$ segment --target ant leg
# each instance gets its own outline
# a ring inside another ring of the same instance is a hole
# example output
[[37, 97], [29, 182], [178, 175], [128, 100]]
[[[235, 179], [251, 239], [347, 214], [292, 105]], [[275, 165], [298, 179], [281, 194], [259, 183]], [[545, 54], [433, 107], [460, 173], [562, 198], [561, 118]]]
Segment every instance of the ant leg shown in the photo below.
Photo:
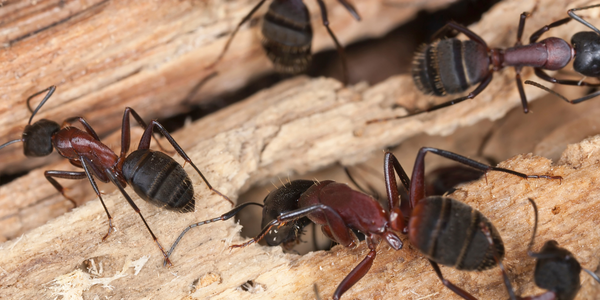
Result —
[[[337, 241], [330, 227], [326, 225], [323, 225], [322, 227], [321, 225], [322, 233], [326, 236], [334, 243], [341, 244], [341, 243]], [[359, 241], [355, 234], [354, 233], [351, 229], [348, 229], [348, 233], [349, 235], [353, 240], [354, 241]], [[315, 226], [313, 227], [316, 227], [317, 224], [313, 223]]]
[[410, 200], [412, 207], [416, 207], [417, 202], [425, 197], [425, 186], [424, 182], [425, 165], [424, 160], [426, 153], [431, 152], [435, 154], [460, 163], [473, 168], [484, 172], [493, 171], [498, 171], [514, 175], [525, 179], [534, 178], [557, 179], [562, 180], [562, 176], [538, 175], [530, 175], [503, 168], [495, 167], [484, 164], [460, 155], [452, 152], [435, 148], [423, 147], [418, 152], [411, 177], [412, 183], [411, 181], [409, 196], [410, 194]]
[[[517, 299], [514, 293], [514, 289], [513, 289], [507, 274], [503, 265], [499, 258], [496, 256], [496, 252], [494, 250], [494, 258], [499, 267], [500, 267], [504, 282], [508, 292], [511, 300], [515, 300]], [[489, 227], [486, 223], [482, 222], [479, 223], [480, 227], [482, 231], [485, 235], [491, 248], [494, 248], [494, 242], [491, 235], [489, 228]]]
[[377, 244], [373, 243], [370, 238], [367, 238], [367, 244], [370, 250], [370, 251], [364, 259], [348, 274], [338, 286], [336, 290], [333, 295], [333, 299], [337, 300], [349, 289], [357, 282], [365, 276], [372, 266], [373, 262], [376, 257], [376, 250]]
[[105, 241], [114, 229], [112, 222], [112, 218], [107, 209], [100, 192], [89, 168], [88, 170], [88, 165], [92, 165], [92, 169], [96, 174], [100, 174], [97, 170], [89, 160], [81, 156], [79, 160], [85, 172], [84, 173], [87, 177], [96, 194], [100, 200], [103, 207], [107, 215], [109, 224], [109, 228], [107, 233], [102, 239], [102, 241]]
[[316, 0], [319, 6], [321, 11], [322, 20], [323, 24], [336, 45], [336, 49], [341, 58], [342, 62], [343, 81], [344, 85], [348, 85], [349, 77], [347, 65], [347, 60], [344, 49], [339, 42], [334, 34], [330, 28], [327, 14], [327, 10], [323, 0]]
[[429, 261], [432, 266], [438, 277], [446, 287], [447, 287], [455, 293], [464, 299], [469, 300], [476, 300], [478, 299], [474, 297], [467, 292], [453, 284], [453, 283], [445, 279], [444, 278], [438, 265], [438, 264], [431, 260], [429, 260]]
[[546, 25], [532, 34], [530, 37], [530, 43], [536, 43], [540, 36], [551, 29], [565, 24], [571, 21], [572, 19], [568, 17], [554, 22], [548, 25]]
[[597, 5], [593, 5], [579, 8], [569, 9], [567, 12], [569, 16], [579, 22], [588, 27], [597, 33], [600, 34], [600, 30], [597, 29], [597, 28], [574, 13], [574, 11], [587, 9], [599, 7], [600, 5], [600, 4], [595, 4]]
[[581, 97], [576, 99], [570, 100], [565, 97], [557, 92], [550, 89], [538, 83], [533, 81], [527, 80], [524, 84], [532, 85], [554, 95], [571, 104], [577, 104], [596, 97], [600, 95], [600, 91], [597, 91], [588, 95]]
[[278, 217], [265, 225], [261, 231], [257, 236], [242, 244], [231, 245], [230, 248], [243, 248], [261, 240], [274, 226], [281, 226], [285, 224], [309, 215], [316, 212], [319, 212], [324, 214], [326, 221], [326, 225], [331, 229], [331, 233], [335, 241], [346, 247], [355, 247], [355, 241], [349, 233], [348, 228], [339, 214], [330, 207], [323, 204], [317, 204], [280, 214]]
[[240, 205], [236, 207], [228, 212], [218, 217], [192, 224], [185, 228], [173, 244], [167, 254], [168, 257], [170, 257], [175, 248], [178, 244], [184, 235], [192, 228], [211, 223], [219, 221], [224, 221], [230, 219], [238, 213], [244, 208], [250, 205], [256, 205], [262, 207], [264, 206], [259, 203], [249, 202]]
[[158, 129], [174, 148], [179, 155], [188, 163], [190, 163], [197, 172], [201, 177], [209, 189], [231, 203], [232, 207], [235, 204], [226, 196], [217, 190], [212, 187], [208, 181], [200, 171], [183, 150], [177, 143], [165, 128], [156, 120], [152, 120], [150, 124], [146, 129], [141, 139], [139, 144], [138, 149], [149, 149], [152, 133], [153, 135], [153, 128], [156, 126]]
[[[146, 227], [150, 233], [154, 241], [162, 253], [166, 262], [169, 266], [173, 266], [169, 259], [162, 246], [150, 228], [137, 206], [126, 192], [121, 184], [117, 179], [113, 173], [109, 169], [105, 169], [105, 172], [108, 176], [110, 180], [119, 189], [121, 193], [134, 210], [140, 217]], [[87, 173], [87, 166], [86, 168], [88, 162], [84, 162], [86, 161], [82, 159], [83, 165]], [[90, 181], [93, 181], [92, 177], [88, 174]]]
[[[78, 206], [76, 202], [65, 194], [65, 188], [61, 184], [57, 182], [54, 178], [70, 179], [77, 180], [86, 178], [85, 172], [58, 171], [49, 170], [44, 172], [44, 175], [46, 178], [62, 196], [68, 200], [73, 203], [74, 208]], [[109, 217], [110, 219], [110, 214]]]
[[394, 172], [398, 175], [404, 186], [407, 190], [411, 185], [408, 176], [395, 156], [390, 152], [386, 152], [384, 158], [384, 173], [386, 190], [388, 198], [388, 202], [390, 213], [390, 221], [392, 229], [398, 231], [407, 231], [407, 226], [404, 222], [404, 218], [409, 216], [413, 208], [407, 200], [399, 204], [400, 199], [396, 178]]
[[535, 74], [541, 79], [552, 83], [565, 85], [586, 86], [595, 87], [599, 87], [600, 83], [590, 83], [585, 81], [571, 80], [565, 80], [557, 79], [548, 75], [545, 71], [540, 68], [534, 68]]
[[516, 77], [516, 81], [518, 89], [522, 104], [524, 114], [529, 112], [528, 104], [521, 77], [521, 71], [522, 67], [515, 67]]
[[486, 76], [482, 81], [477, 87], [477, 88], [470, 93], [466, 96], [451, 100], [431, 107], [427, 109], [422, 111], [418, 111], [414, 113], [401, 116], [392, 117], [388, 118], [374, 119], [366, 121], [367, 126], [369, 124], [387, 121], [392, 120], [401, 119], [421, 114], [430, 112], [453, 105], [457, 104], [466, 100], [473, 99], [487, 87], [491, 81], [493, 77], [493, 72], [491, 69]]
[[71, 124], [76, 121], [80, 122], [87, 132], [94, 137], [95, 140], [100, 141], [99, 137], [95, 131], [83, 117], [72, 117], [63, 121], [63, 123], [61, 127], [63, 127], [68, 124]]
[[352, 4], [346, 0], [338, 0], [350, 13], [358, 22], [359, 20], [360, 22], [361, 18], [356, 10]]
[[258, 9], [263, 5], [266, 0], [261, 0], [239, 23], [231, 34], [225, 45], [223, 49], [215, 61], [204, 69], [208, 69], [212, 68], [217, 65], [224, 56], [228, 49], [234, 37], [239, 30], [242, 25], [247, 22]]
[[524, 29], [526, 18], [530, 16], [531, 14], [532, 13], [524, 12], [520, 15], [520, 19], [517, 34], [517, 39], [514, 47], [522, 45], [521, 38], [522, 40], [522, 36]]
[[456, 30], [461, 33], [465, 34], [469, 39], [482, 45], [487, 48], [488, 48], [486, 43], [480, 36], [473, 32], [469, 29], [453, 21], [450, 21], [440, 29], [432, 36], [432, 40], [437, 40], [444, 36], [448, 31], [452, 29]]
[[[47, 88], [34, 94], [27, 98], [26, 103], [27, 101], [27, 106], [29, 110], [32, 114], [30, 117], [28, 124], [31, 125], [31, 122], [33, 118], [45, 103], [52, 95], [54, 92], [56, 88], [56, 86], [51, 86]], [[40, 94], [47, 91], [49, 91], [48, 92], [41, 102], [38, 105], [35, 109], [36, 110], [32, 110], [30, 104], [30, 100]]]
[[[122, 123], [121, 151], [119, 158], [119, 162], [125, 159], [130, 147], [130, 115], [132, 115], [139, 125], [145, 130], [147, 127], [146, 123], [143, 120], [135, 110], [127, 106], [124, 111]], [[173, 155], [174, 153], [170, 151], [166, 151], [153, 133], [152, 136], [158, 145], [161, 151]]]

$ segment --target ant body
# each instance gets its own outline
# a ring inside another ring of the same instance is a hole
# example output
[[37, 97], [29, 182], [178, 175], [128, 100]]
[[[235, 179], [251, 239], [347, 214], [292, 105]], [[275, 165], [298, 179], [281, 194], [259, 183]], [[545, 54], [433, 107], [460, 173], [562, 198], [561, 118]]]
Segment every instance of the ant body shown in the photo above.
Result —
[[[600, 7], [600, 4], [580, 8], [570, 9], [568, 12], [569, 17], [555, 22], [548, 25], [539, 30], [540, 34], [550, 29], [564, 24], [574, 19], [593, 30], [594, 31], [578, 32], [572, 36], [571, 42], [574, 53], [573, 69], [584, 76], [595, 77], [600, 77], [600, 68], [597, 67], [600, 63], [600, 30], [574, 13], [574, 11]], [[566, 85], [570, 85], [596, 87], [600, 86], [600, 84], [594, 84], [583, 81], [566, 80], [562, 80], [551, 77], [536, 68], [536, 75], [542, 79], [554, 83]], [[580, 103], [600, 95], [600, 91], [572, 100], [570, 100], [563, 96], [534, 81], [528, 80], [524, 83], [532, 85], [547, 91], [559, 97], [567, 102], [574, 104]]]
[[[272, 61], [277, 72], [285, 74], [297, 74], [305, 71], [311, 60], [312, 27], [310, 21], [310, 15], [307, 8], [302, 0], [273, 0], [264, 18], [262, 25], [262, 32], [263, 38], [262, 45], [268, 57]], [[343, 49], [329, 26], [326, 6], [323, 0], [316, 0], [320, 8], [323, 24], [336, 45], [336, 49], [341, 56], [344, 80], [347, 83], [347, 64]], [[260, 0], [258, 4], [243, 18], [233, 31], [219, 56], [209, 67], [213, 67], [223, 58], [239, 28], [252, 17], [255, 12], [263, 5], [266, 0]], [[346, 0], [338, 0], [351, 14], [357, 20], [361, 20], [354, 7]]]
[[[521, 69], [526, 66], [533, 67], [536, 75], [543, 80], [555, 83], [570, 85], [591, 86], [595, 87], [600, 85], [583, 81], [561, 80], [549, 76], [544, 70], [561, 70], [574, 58], [574, 69], [585, 76], [599, 76], [600, 70], [596, 67], [600, 61], [600, 36], [592, 32], [580, 32], [574, 35], [570, 44], [565, 40], [555, 37], [550, 37], [538, 42], [542, 34], [552, 28], [563, 25], [574, 19], [592, 28], [600, 34], [600, 31], [573, 13], [575, 11], [600, 6], [596, 5], [568, 10], [570, 17], [559, 20], [543, 27], [532, 34], [528, 46], [521, 43], [526, 18], [531, 14], [524, 11], [521, 15], [517, 33], [517, 40], [514, 46], [506, 49], [496, 48], [489, 48], [482, 38], [467, 28], [454, 22], [449, 22], [434, 35], [435, 42], [421, 47], [416, 53], [413, 61], [412, 76], [418, 89], [424, 93], [439, 96], [459, 93], [478, 83], [477, 87], [466, 96], [454, 99], [408, 115], [367, 121], [370, 123], [403, 118], [444, 108], [474, 98], [486, 88], [493, 78], [493, 73], [507, 67], [514, 67], [516, 72], [516, 81], [524, 113], [530, 112], [521, 77]], [[465, 41], [454, 38], [438, 39], [451, 30], [455, 30], [466, 35], [470, 39]], [[575, 104], [596, 96], [598, 93], [574, 100], [569, 100], [561, 96], [567, 102]], [[548, 90], [548, 89], [532, 81], [524, 82]]]
[[[537, 229], [538, 219], [538, 209], [536, 203], [530, 197], [528, 199], [534, 210], [534, 224], [532, 236], [527, 249], [527, 254], [537, 260], [534, 273], [535, 284], [539, 287], [548, 291], [537, 295], [524, 297], [516, 296], [504, 269], [502, 269], [505, 284], [512, 300], [573, 300], [577, 294], [581, 286], [580, 281], [580, 274], [582, 269], [588, 273], [595, 280], [600, 283], [600, 278], [591, 271], [582, 267], [571, 252], [558, 246], [558, 243], [554, 240], [547, 241], [538, 253], [531, 251], [534, 241]], [[491, 244], [494, 242], [489, 240]]]
[[[0, 149], [16, 142], [23, 142], [25, 156], [30, 157], [48, 156], [55, 149], [62, 156], [68, 159], [71, 164], [85, 170], [76, 172], [68, 171], [45, 171], [44, 176], [62, 195], [76, 206], [76, 202], [65, 194], [65, 189], [54, 178], [71, 179], [88, 179], [103, 206], [108, 218], [109, 228], [107, 234], [102, 238], [103, 242], [114, 229], [111, 217], [93, 177], [103, 182], [112, 182], [119, 190], [140, 217], [168, 263], [170, 264], [168, 257], [136, 205], [124, 189], [128, 183], [140, 197], [154, 205], [178, 212], [189, 212], [194, 210], [195, 198], [191, 180], [181, 165], [169, 156], [161, 152], [149, 149], [154, 127], [158, 128], [184, 160], [192, 165], [207, 185], [209, 189], [232, 203], [228, 198], [213, 188], [195, 165], [160, 123], [153, 119], [148, 127], [138, 114], [132, 108], [125, 108], [122, 124], [121, 152], [119, 157], [107, 146], [102, 143], [93, 129], [83, 117], [68, 118], [60, 125], [53, 121], [42, 119], [31, 125], [32, 119], [55, 91], [54, 85], [27, 98], [27, 105], [32, 114], [21, 138], [0, 145]], [[145, 130], [137, 150], [127, 156], [130, 145], [130, 113]], [[34, 97], [48, 90], [48, 92], [38, 106], [32, 111], [29, 101]], [[77, 121], [83, 126], [85, 131], [69, 125]]]
[[[384, 239], [392, 248], [399, 250], [404, 245], [396, 232], [408, 233], [411, 243], [428, 257], [437, 274], [444, 284], [464, 298], [469, 299], [466, 292], [443, 279], [437, 263], [448, 265], [467, 270], [482, 270], [495, 266], [494, 255], [502, 257], [505, 252], [500, 237], [489, 221], [479, 212], [462, 203], [447, 197], [425, 197], [424, 176], [424, 156], [428, 151], [483, 171], [499, 171], [525, 178], [561, 178], [552, 176], [528, 175], [506, 169], [488, 166], [451, 152], [433, 148], [422, 148], [416, 158], [412, 183], [392, 153], [386, 153], [384, 169], [389, 211], [385, 210], [373, 197], [352, 189], [345, 184], [328, 181], [317, 182], [297, 190], [293, 197], [282, 197], [280, 204], [290, 201], [299, 208], [288, 211], [284, 211], [266, 224], [257, 236], [242, 244], [229, 246], [233, 248], [245, 247], [267, 237], [281, 228], [306, 217], [316, 224], [322, 225], [323, 232], [332, 240], [346, 247], [356, 247], [357, 239], [352, 230], [361, 231], [365, 236], [370, 252], [345, 278], [336, 289], [332, 299], [338, 299], [367, 273], [375, 260], [377, 247]], [[491, 228], [497, 247], [489, 247], [482, 232], [473, 230], [476, 225], [472, 220], [483, 221]], [[410, 192], [409, 201], [400, 202], [394, 173], [398, 175], [403, 184]], [[225, 215], [189, 226], [182, 233], [174, 245], [192, 227], [224, 219]], [[439, 228], [434, 225], [441, 222], [446, 225]], [[462, 250], [465, 255], [459, 255]]]

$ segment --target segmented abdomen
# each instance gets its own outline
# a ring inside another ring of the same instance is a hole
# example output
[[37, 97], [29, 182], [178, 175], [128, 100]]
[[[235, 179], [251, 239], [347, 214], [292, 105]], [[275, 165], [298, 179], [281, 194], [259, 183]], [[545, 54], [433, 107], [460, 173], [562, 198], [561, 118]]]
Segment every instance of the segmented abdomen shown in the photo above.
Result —
[[136, 150], [127, 157], [123, 166], [123, 173], [127, 181], [139, 196], [143, 199], [157, 206], [172, 210], [183, 212], [193, 211], [195, 205], [194, 192], [191, 180], [181, 165], [179, 164], [169, 156], [161, 152], [145, 149], [140, 150]]
[[456, 39], [443, 39], [428, 45], [421, 46], [415, 55], [413, 62], [412, 75], [417, 88], [426, 94], [432, 94], [437, 96], [441, 96], [463, 92], [471, 86], [481, 81], [489, 71], [489, 58], [485, 47], [473, 41], [463, 41]]
[[273, 1], [269, 7], [268, 11], [264, 18], [262, 29], [263, 39], [262, 43], [267, 55], [272, 61], [277, 72], [282, 73], [296, 74], [305, 71], [311, 60], [312, 28], [310, 22], [310, 16], [306, 7], [301, 1]]

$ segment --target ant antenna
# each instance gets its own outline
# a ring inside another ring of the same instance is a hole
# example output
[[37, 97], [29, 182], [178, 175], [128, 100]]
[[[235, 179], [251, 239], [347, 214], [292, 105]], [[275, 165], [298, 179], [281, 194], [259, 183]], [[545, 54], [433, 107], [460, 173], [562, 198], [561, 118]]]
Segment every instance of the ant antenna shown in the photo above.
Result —
[[600, 7], [600, 4], [595, 4], [597, 5], [593, 5], [579, 8], [569, 9], [566, 13], [573, 19], [574, 19], [579, 22], [588, 27], [600, 35], [600, 30], [599, 30], [594, 26], [580, 17], [574, 13], [574, 11], [581, 10], [589, 9], [591, 8]]
[[[27, 105], [29, 110], [32, 114], [28, 122], [28, 125], [32, 125], [31, 124], [33, 118], [45, 103], [52, 95], [54, 92], [56, 88], [56, 86], [51, 86], [47, 88], [32, 95], [28, 98], [27, 99]], [[31, 99], [45, 92], [47, 91], [49, 91], [48, 92], [44, 98], [37, 107], [33, 110], [31, 109], [30, 102]], [[9, 145], [19, 142], [23, 142], [26, 140], [23, 138], [19, 138], [21, 139], [16, 139], [8, 142], [4, 144], [0, 145], [0, 149], [1, 149]]]
[[[32, 114], [29, 120], [28, 125], [32, 125], [31, 124], [33, 118], [45, 103], [52, 95], [54, 92], [56, 88], [54, 85], [47, 88], [32, 95], [28, 98], [27, 99], [27, 106], [29, 110]], [[45, 92], [48, 91], [46, 95], [40, 103], [35, 109], [36, 110], [32, 110], [30, 104], [30, 100], [38, 95], [43, 93]]]
[[534, 243], [534, 241], [537, 229], [538, 217], [538, 209], [536, 204], [533, 199], [529, 198], [528, 199], [531, 204], [532, 204], [534, 211], [534, 225], [531, 239], [528, 245], [527, 251], [529, 256], [534, 256], [534, 254], [538, 254], [533, 252], [532, 253], [531, 249]]
[[24, 142], [24, 139], [20, 138], [22, 139], [18, 139], [10, 141], [4, 144], [0, 145], [0, 149], [1, 149], [5, 147], [14, 143], [20, 142]]

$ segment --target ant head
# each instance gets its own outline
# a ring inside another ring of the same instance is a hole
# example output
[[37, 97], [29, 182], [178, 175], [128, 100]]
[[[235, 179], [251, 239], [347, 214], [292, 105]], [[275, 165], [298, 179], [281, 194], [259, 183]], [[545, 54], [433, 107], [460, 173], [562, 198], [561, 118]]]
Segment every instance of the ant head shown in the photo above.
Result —
[[42, 119], [31, 125], [27, 125], [22, 135], [22, 140], [24, 143], [24, 154], [28, 157], [37, 157], [46, 156], [52, 153], [53, 149], [52, 140], [53, 135], [60, 130], [60, 125], [53, 121]]
[[537, 260], [534, 273], [535, 284], [539, 287], [555, 293], [558, 299], [574, 299], [580, 287], [580, 273], [582, 269], [580, 265], [572, 253], [565, 249], [560, 247], [555, 240], [551, 240], [547, 241], [538, 253], [533, 252], [530, 250], [534, 242], [538, 220], [538, 209], [534, 199], [528, 198], [534, 210], [534, 226], [531, 239], [528, 248], [528, 254]]
[[576, 71], [586, 76], [595, 77], [600, 76], [600, 35], [594, 32], [579, 32], [572, 36], [571, 43], [575, 51], [575, 56], [573, 66]]
[[[60, 126], [55, 122], [44, 119], [39, 120], [32, 125], [31, 122], [39, 110], [52, 95], [56, 88], [55, 86], [51, 86], [43, 90], [34, 94], [27, 99], [27, 104], [28, 108], [32, 114], [31, 115], [27, 126], [26, 126], [21, 139], [11, 141], [4, 144], [0, 145], [0, 149], [4, 148], [4, 147], [17, 142], [24, 142], [24, 154], [28, 157], [37, 157], [46, 156], [53, 152], [52, 137], [53, 135], [60, 130]], [[47, 93], [38, 106], [33, 110], [30, 105], [30, 100], [36, 96], [47, 91]]]
[[[314, 182], [309, 180], [294, 180], [288, 184], [284, 185], [269, 193], [264, 200], [264, 204], [262, 216], [262, 228], [272, 220], [276, 219], [280, 214], [292, 211], [298, 209], [298, 201], [301, 195], [312, 186], [314, 185]], [[282, 244], [292, 246], [295, 242], [299, 242], [304, 227], [311, 222], [307, 217], [302, 218], [270, 230], [265, 236], [265, 240], [269, 246], [276, 246]]]
[[537, 258], [534, 275], [536, 285], [541, 288], [554, 292], [558, 295], [557, 299], [574, 299], [580, 287], [580, 273], [582, 269], [580, 265], [571, 252], [563, 248], [559, 247], [556, 241], [552, 240], [546, 242], [539, 253], [532, 255]]

